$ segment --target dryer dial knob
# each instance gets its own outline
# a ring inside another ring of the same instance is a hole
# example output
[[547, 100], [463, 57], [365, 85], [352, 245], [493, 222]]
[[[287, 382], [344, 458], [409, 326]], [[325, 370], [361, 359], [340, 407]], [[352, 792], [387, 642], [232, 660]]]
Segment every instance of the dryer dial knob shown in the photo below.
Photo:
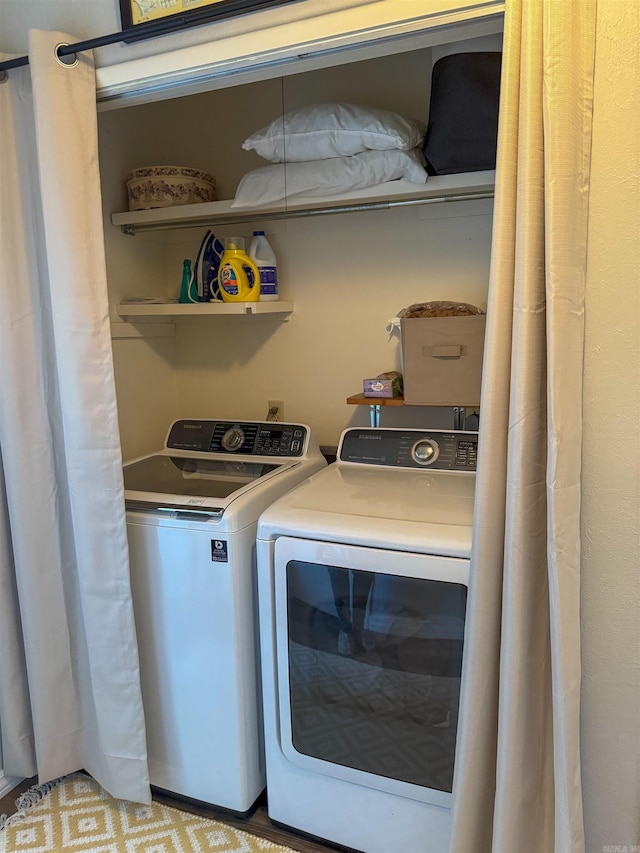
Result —
[[221, 443], [223, 448], [228, 451], [236, 451], [244, 444], [245, 435], [242, 429], [238, 427], [232, 427], [225, 432], [222, 438]]
[[411, 452], [412, 459], [418, 464], [425, 466], [433, 464], [437, 459], [439, 455], [439, 445], [434, 439], [421, 439], [413, 445]]

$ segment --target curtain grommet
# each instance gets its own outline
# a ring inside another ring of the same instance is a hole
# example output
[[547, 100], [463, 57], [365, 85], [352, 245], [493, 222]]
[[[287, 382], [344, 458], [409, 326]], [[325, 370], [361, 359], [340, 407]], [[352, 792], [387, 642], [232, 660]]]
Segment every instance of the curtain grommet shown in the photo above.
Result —
[[68, 47], [70, 43], [58, 43], [54, 49], [54, 55], [57, 62], [65, 68], [72, 68], [78, 65], [79, 61], [76, 53], [60, 56], [58, 53], [59, 48], [64, 47]]
[[0, 71], [0, 84], [4, 83], [8, 80], [9, 74], [8, 76], [8, 71], [4, 69], [3, 69], [1, 70]]

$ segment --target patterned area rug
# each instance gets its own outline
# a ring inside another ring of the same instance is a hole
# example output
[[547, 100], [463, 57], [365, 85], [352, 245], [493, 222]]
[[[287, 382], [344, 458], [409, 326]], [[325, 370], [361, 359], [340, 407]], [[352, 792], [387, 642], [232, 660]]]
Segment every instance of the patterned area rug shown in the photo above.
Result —
[[18, 812], [7, 819], [0, 831], [0, 853], [116, 853], [294, 853], [289, 849], [221, 823], [154, 802], [149, 806], [114, 799], [93, 779], [82, 774], [73, 774], [55, 782], [30, 789], [16, 801]]

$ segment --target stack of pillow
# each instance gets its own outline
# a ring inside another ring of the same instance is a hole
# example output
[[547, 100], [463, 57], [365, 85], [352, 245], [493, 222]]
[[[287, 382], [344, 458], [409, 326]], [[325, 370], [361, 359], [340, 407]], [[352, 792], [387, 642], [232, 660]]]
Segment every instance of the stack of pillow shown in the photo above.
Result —
[[399, 179], [420, 184], [426, 183], [427, 173], [421, 148], [426, 128], [420, 123], [386, 110], [343, 103], [324, 103], [309, 106], [284, 114], [246, 139], [242, 146], [244, 150], [253, 150], [271, 164], [251, 171], [240, 181], [231, 207], [247, 207], [269, 204], [295, 195], [323, 196], [352, 191]]

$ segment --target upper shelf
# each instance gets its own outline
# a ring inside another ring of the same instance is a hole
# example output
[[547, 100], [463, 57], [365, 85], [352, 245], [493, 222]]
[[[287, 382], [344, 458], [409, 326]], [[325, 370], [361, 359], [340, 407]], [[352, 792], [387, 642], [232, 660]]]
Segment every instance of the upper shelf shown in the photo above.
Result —
[[198, 204], [112, 214], [112, 223], [120, 227], [123, 233], [130, 234], [153, 230], [166, 230], [199, 226], [235, 224], [259, 220], [273, 220], [368, 210], [387, 209], [402, 206], [486, 198], [493, 197], [495, 181], [495, 171], [477, 171], [444, 176], [430, 176], [425, 184], [419, 185], [403, 181], [393, 181], [365, 189], [327, 197], [298, 196], [285, 203], [281, 202], [258, 208], [231, 208], [232, 200], [227, 200]]

